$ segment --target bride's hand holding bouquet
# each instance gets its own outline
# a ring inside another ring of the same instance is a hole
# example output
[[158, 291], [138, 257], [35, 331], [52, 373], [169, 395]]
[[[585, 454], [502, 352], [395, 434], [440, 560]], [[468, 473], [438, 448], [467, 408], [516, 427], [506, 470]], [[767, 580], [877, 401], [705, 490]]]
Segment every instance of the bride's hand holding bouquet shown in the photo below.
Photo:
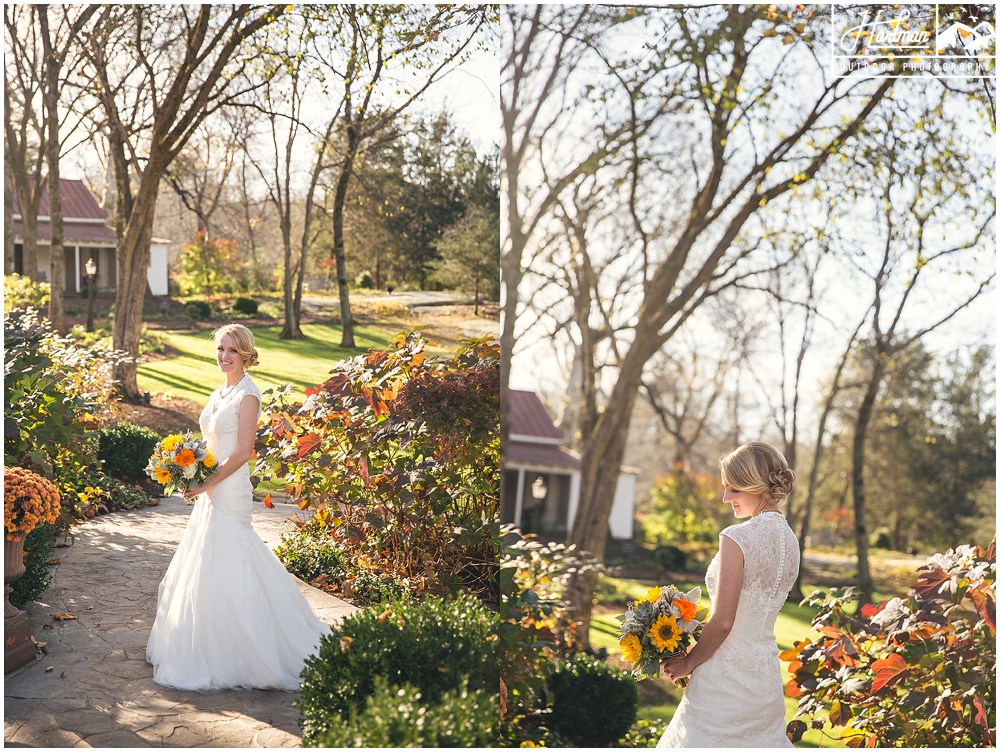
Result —
[[155, 448], [146, 469], [147, 475], [163, 485], [165, 495], [171, 495], [176, 489], [180, 488], [187, 501], [192, 501], [188, 494], [203, 486], [215, 470], [217, 463], [215, 457], [206, 447], [206, 441], [189, 432], [183, 435], [176, 434], [165, 437]]
[[661, 661], [671, 678], [682, 687], [687, 684], [686, 676], [691, 672], [686, 667], [686, 653], [696, 643], [709, 610], [699, 606], [701, 590], [698, 586], [685, 594], [673, 585], [651, 588], [646, 595], [630, 604], [626, 613], [620, 616], [619, 643], [624, 657], [632, 666], [632, 675], [639, 679], [659, 677]]

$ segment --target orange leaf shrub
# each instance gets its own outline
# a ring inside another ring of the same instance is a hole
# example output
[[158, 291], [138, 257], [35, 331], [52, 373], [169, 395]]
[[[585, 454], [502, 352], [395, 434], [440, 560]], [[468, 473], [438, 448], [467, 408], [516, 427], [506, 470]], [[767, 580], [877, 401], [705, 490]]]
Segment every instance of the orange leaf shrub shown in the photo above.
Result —
[[55, 522], [60, 510], [60, 498], [56, 487], [47, 479], [21, 467], [4, 467], [5, 526], [7, 539], [14, 540], [33, 531], [38, 524]]
[[[849, 615], [843, 607], [852, 594], [818, 593], [806, 601], [821, 608], [812, 623], [820, 637], [796, 643], [794, 648], [781, 654], [793, 677], [787, 684], [786, 695], [799, 698], [797, 717], [811, 719], [814, 728], [840, 728], [840, 738], [850, 747], [995, 747], [995, 702], [996, 640], [995, 612], [996, 540], [987, 547], [964, 545], [934, 556], [921, 569], [906, 598], [898, 597]], [[797, 719], [787, 725], [793, 743], [801, 738], [807, 722]]]

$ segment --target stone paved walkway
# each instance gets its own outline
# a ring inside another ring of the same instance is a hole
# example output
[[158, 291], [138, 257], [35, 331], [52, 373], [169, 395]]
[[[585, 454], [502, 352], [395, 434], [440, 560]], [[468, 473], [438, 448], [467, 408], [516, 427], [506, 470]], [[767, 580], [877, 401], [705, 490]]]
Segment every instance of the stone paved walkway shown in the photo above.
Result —
[[[167, 689], [152, 682], [152, 669], [145, 661], [146, 641], [154, 618], [158, 585], [182, 534], [191, 507], [175, 496], [154, 507], [102, 516], [74, 528], [75, 545], [55, 550], [62, 563], [56, 567], [53, 585], [28, 611], [35, 638], [47, 644], [48, 655], [5, 676], [5, 747], [297, 747], [299, 737], [293, 693], [256, 690], [230, 690], [207, 694]], [[253, 527], [274, 548], [295, 507], [279, 504], [272, 511], [254, 503]], [[354, 610], [354, 606], [300, 582], [299, 586], [320, 618], [331, 624]], [[51, 615], [71, 611], [76, 620], [56, 621]]]

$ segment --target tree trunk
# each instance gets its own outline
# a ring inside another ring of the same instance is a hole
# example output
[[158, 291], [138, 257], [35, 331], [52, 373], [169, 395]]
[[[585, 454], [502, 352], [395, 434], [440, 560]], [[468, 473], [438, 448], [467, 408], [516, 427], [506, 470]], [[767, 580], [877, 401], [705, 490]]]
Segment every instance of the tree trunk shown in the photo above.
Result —
[[[526, 239], [520, 228], [520, 224], [514, 221], [509, 221], [508, 226], [510, 249], [501, 259], [502, 302], [500, 344], [500, 433], [501, 465], [506, 461], [510, 428], [510, 388], [511, 362], [515, 341], [514, 331], [517, 313], [518, 295], [517, 291], [523, 274], [520, 263]], [[501, 498], [505, 498], [506, 489], [505, 472], [500, 472]]]
[[39, 281], [39, 271], [37, 251], [37, 204], [34, 210], [25, 208], [25, 203], [18, 193], [19, 207], [21, 211], [23, 232], [22, 241], [22, 260], [23, 276], [27, 277], [34, 281]]
[[15, 273], [15, 250], [13, 210], [14, 184], [9, 161], [5, 149], [4, 172], [4, 270], [5, 275]]
[[873, 411], [875, 398], [883, 376], [885, 367], [884, 354], [876, 353], [874, 357], [873, 368], [856, 420], [852, 451], [852, 475], [851, 479], [855, 521], [854, 526], [858, 565], [859, 608], [871, 602], [873, 591], [868, 555], [869, 545], [866, 517], [866, 502], [864, 482], [864, 451], [867, 431]]
[[298, 311], [295, 305], [295, 300], [293, 288], [293, 281], [295, 277], [295, 271], [292, 266], [291, 229], [290, 207], [288, 204], [288, 194], [286, 191], [286, 205], [281, 213], [281, 225], [284, 259], [284, 279], [283, 283], [285, 318], [283, 329], [278, 338], [298, 340], [303, 338], [299, 323]]
[[[143, 317], [143, 305], [148, 284], [147, 273], [150, 257], [150, 246], [159, 180], [144, 180], [128, 214], [117, 255], [118, 273], [113, 324], [113, 344], [115, 349], [124, 350], [131, 356], [130, 360], [115, 366], [113, 375], [118, 383], [118, 390], [123, 399], [137, 402], [142, 395], [137, 383], [137, 362]], [[158, 175], [162, 174], [164, 167], [150, 164], [147, 169]], [[119, 195], [118, 200], [127, 205], [126, 196]]]
[[49, 318], [56, 330], [61, 332], [65, 330], [63, 306], [65, 282], [63, 215], [61, 200], [59, 117], [58, 112], [60, 60], [53, 52], [49, 32], [46, 6], [42, 3], [37, 8], [44, 53], [46, 82], [43, 92], [43, 100], [47, 135], [45, 147], [45, 155], [48, 172], [48, 194], [50, 225], [50, 293]]
[[332, 254], [336, 262], [337, 279], [342, 331], [341, 348], [355, 348], [355, 342], [353, 324], [349, 300], [349, 293], [344, 242], [344, 208], [355, 157], [360, 140], [357, 125], [349, 125], [347, 129], [348, 139], [348, 148], [335, 189], [333, 211], [333, 243]]
[[[620, 373], [605, 410], [601, 414], [585, 447], [581, 461], [581, 496], [568, 542], [582, 551], [588, 552], [599, 561], [603, 559], [608, 532], [608, 524], [625, 448], [624, 438], [627, 434], [646, 356], [649, 348], [648, 335], [639, 330], [636, 334], [636, 339], [622, 363]], [[586, 630], [579, 636], [584, 646], [589, 646], [589, 636], [586, 632], [589, 627], [597, 581], [596, 571], [573, 577], [566, 591], [573, 608], [573, 619], [584, 623]]]

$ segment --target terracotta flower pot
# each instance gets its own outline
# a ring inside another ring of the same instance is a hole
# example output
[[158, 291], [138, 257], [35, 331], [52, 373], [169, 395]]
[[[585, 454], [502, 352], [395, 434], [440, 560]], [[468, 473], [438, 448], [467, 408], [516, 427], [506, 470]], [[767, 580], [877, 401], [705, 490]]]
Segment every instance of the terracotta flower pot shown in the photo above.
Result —
[[5, 588], [4, 615], [5, 619], [18, 615], [21, 611], [9, 602], [9, 596], [12, 591], [12, 584], [24, 574], [26, 570], [23, 560], [24, 548], [24, 536], [19, 536], [13, 540], [4, 535], [4, 576]]

